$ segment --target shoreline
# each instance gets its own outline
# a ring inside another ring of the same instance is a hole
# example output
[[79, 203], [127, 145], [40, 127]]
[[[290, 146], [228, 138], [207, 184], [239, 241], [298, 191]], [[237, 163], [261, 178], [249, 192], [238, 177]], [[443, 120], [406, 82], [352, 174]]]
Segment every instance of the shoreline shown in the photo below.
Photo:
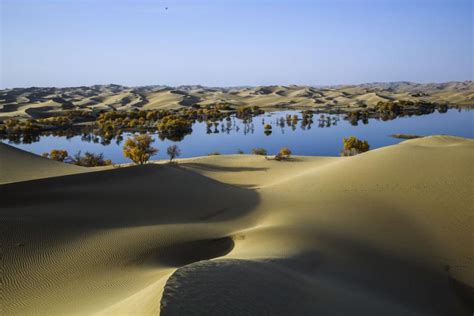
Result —
[[[177, 168], [162, 161], [134, 167], [83, 168], [49, 160], [0, 143], [1, 177], [11, 179], [0, 186], [2, 213], [6, 229], [2, 237], [4, 268], [7, 278], [4, 288], [4, 311], [8, 314], [64, 314], [72, 311], [83, 314], [143, 314], [172, 313], [178, 309], [185, 314], [206, 307], [210, 299], [219, 313], [225, 314], [229, 309], [253, 313], [287, 311], [315, 314], [327, 311], [346, 313], [348, 309], [366, 314], [398, 314], [403, 311], [464, 314], [471, 308], [468, 301], [450, 279], [466, 284], [467, 294], [474, 284], [472, 250], [466, 242], [472, 234], [472, 196], [470, 190], [474, 176], [471, 166], [474, 140], [448, 136], [431, 136], [406, 141], [350, 157], [299, 157], [294, 161], [274, 161], [255, 155], [223, 155], [180, 159]], [[279, 296], [290, 297], [292, 305], [282, 306], [273, 300]], [[258, 296], [265, 305], [245, 303], [254, 301]]]

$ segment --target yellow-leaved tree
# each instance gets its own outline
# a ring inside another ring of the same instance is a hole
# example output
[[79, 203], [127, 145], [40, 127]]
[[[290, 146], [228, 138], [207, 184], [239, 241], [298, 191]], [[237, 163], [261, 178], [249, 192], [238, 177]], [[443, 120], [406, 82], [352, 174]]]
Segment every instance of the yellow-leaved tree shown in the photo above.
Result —
[[154, 140], [149, 134], [137, 134], [132, 137], [127, 139], [124, 145], [123, 150], [124, 156], [132, 160], [135, 164], [139, 164], [141, 165], [147, 162], [150, 158], [152, 156], [158, 152], [158, 149], [151, 146]]

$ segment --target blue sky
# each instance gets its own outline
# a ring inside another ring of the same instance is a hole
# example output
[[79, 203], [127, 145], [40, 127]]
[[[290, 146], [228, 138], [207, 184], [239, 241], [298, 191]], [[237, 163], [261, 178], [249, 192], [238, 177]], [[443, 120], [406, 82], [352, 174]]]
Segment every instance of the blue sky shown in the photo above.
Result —
[[385, 81], [440, 82], [455, 80], [473, 80], [473, 14], [473, 0], [423, 0], [269, 1], [192, 0], [158, 1], [145, 0], [125, 1], [86, 0], [82, 1], [22, 0], [1, 0], [1, 88], [36, 86], [72, 86], [113, 83], [133, 86], [140, 85], [165, 84], [169, 85], [198, 84], [213, 86], [292, 84], [323, 85]]

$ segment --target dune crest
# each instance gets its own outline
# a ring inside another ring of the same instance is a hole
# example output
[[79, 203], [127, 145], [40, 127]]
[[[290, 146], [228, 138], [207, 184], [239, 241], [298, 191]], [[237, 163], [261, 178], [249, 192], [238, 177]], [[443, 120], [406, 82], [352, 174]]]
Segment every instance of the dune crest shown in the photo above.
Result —
[[[1, 164], [19, 168], [18, 175], [13, 172], [2, 174], [0, 187], [3, 224], [6, 229], [2, 237], [4, 267], [3, 310], [4, 314], [157, 314], [170, 315], [194, 313], [295, 314], [389, 314], [470, 315], [472, 306], [465, 290], [474, 287], [474, 253], [472, 249], [474, 172], [473, 167], [474, 141], [455, 137], [434, 136], [410, 140], [352, 157], [295, 157], [293, 161], [269, 161], [260, 156], [240, 155], [200, 157], [180, 160], [178, 166], [158, 164], [82, 173], [82, 168], [52, 162], [4, 145], [0, 146]], [[261, 93], [281, 93], [281, 86]], [[36, 172], [34, 167], [46, 168], [47, 172]], [[25, 164], [26, 172], [14, 163]]]
[[15, 117], [26, 117], [37, 118], [57, 115], [72, 110], [82, 110], [95, 112], [121, 110], [119, 111], [179, 109], [194, 106], [205, 107], [209, 105], [224, 104], [235, 106], [258, 106], [268, 110], [281, 108], [331, 110], [351, 111], [374, 107], [379, 101], [399, 100], [417, 102], [432, 102], [467, 107], [473, 107], [474, 85], [473, 81], [421, 84], [405, 82], [374, 83], [355, 85], [343, 85], [323, 87], [301, 86], [296, 85], [284, 86], [226, 87], [184, 86], [173, 87], [161, 86], [128, 87], [114, 84], [82, 87], [56, 88], [52, 87], [42, 88], [37, 87], [6, 89], [0, 90], [0, 119]]

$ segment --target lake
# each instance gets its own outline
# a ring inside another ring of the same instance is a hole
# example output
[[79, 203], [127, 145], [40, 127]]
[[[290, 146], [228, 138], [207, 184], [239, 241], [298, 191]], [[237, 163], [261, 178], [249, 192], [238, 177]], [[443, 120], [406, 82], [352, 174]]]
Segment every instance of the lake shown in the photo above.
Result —
[[[166, 148], [172, 144], [178, 144], [182, 152], [181, 157], [190, 157], [207, 155], [212, 152], [218, 152], [222, 154], [234, 154], [241, 150], [246, 153], [250, 153], [253, 147], [262, 147], [267, 149], [269, 154], [274, 154], [283, 146], [289, 147], [295, 155], [338, 156], [341, 150], [343, 137], [354, 136], [368, 141], [372, 149], [401, 142], [404, 139], [397, 139], [390, 136], [398, 133], [405, 134], [426, 135], [443, 134], [474, 138], [474, 111], [451, 109], [444, 113], [434, 113], [420, 116], [402, 117], [387, 121], [376, 119], [368, 119], [365, 124], [359, 121], [357, 126], [353, 126], [340, 115], [314, 114], [311, 126], [302, 126], [301, 111], [282, 111], [262, 114], [254, 117], [250, 123], [245, 123], [240, 119], [232, 117], [230, 121], [221, 121], [217, 127], [213, 126], [209, 130], [205, 123], [194, 123], [192, 134], [188, 135], [180, 142], [174, 142], [167, 140], [162, 141], [155, 135], [155, 141], [154, 146], [160, 150], [152, 159], [166, 159]], [[80, 136], [67, 137], [63, 136], [41, 136], [38, 142], [27, 144], [15, 144], [11, 142], [3, 141], [19, 148], [38, 154], [48, 152], [52, 149], [65, 149], [71, 155], [79, 150], [99, 153], [103, 153], [106, 159], [110, 159], [115, 163], [131, 162], [122, 155], [122, 148], [124, 141], [115, 139], [108, 145], [101, 144], [101, 137], [95, 137], [94, 141], [86, 140]], [[286, 122], [286, 115], [298, 115], [299, 120], [297, 124], [288, 126]], [[269, 124], [273, 127], [271, 134], [265, 135], [264, 124]], [[124, 133], [122, 138], [126, 139], [130, 134]]]

